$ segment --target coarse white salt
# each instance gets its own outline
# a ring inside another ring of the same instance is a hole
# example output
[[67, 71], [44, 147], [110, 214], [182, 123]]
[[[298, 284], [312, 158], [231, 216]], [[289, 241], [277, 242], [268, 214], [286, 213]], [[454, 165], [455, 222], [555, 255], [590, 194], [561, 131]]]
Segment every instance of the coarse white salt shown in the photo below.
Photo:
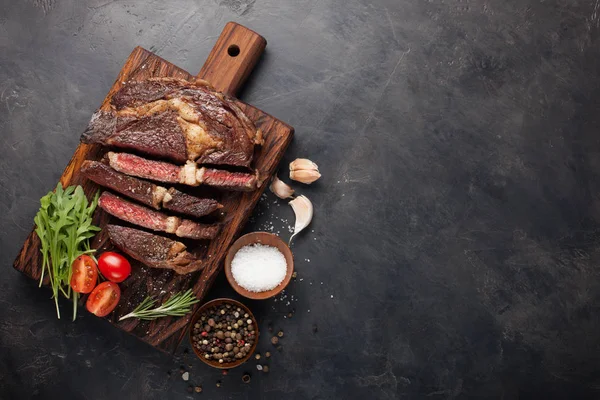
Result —
[[284, 280], [287, 270], [287, 264], [284, 256], [276, 247], [259, 244], [254, 244], [242, 247], [235, 254], [231, 263], [231, 269], [232, 275], [235, 280], [241, 287], [252, 292], [261, 292], [270, 290], [276, 287]]

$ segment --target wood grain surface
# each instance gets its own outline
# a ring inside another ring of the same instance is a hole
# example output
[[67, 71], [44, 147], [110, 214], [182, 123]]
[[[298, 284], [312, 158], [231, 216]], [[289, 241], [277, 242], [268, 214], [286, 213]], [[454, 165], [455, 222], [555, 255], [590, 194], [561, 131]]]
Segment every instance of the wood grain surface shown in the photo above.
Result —
[[[249, 193], [221, 192], [219, 200], [223, 205], [224, 225], [217, 237], [212, 241], [202, 244], [206, 267], [201, 271], [186, 275], [177, 275], [173, 271], [149, 268], [136, 261], [132, 262], [132, 275], [120, 285], [122, 292], [121, 300], [116, 310], [106, 318], [113, 324], [163, 351], [173, 352], [185, 334], [185, 329], [193, 313], [181, 318], [163, 318], [148, 322], [129, 319], [118, 323], [119, 317], [129, 312], [149, 294], [162, 301], [174, 293], [192, 287], [197, 297], [203, 299], [221, 268], [228, 249], [243, 228], [280, 161], [293, 136], [293, 128], [256, 108], [241, 102], [236, 102], [263, 133], [265, 140], [264, 145], [256, 148], [254, 166], [264, 180], [258, 190]], [[206, 80], [228, 94], [233, 94], [240, 88], [263, 51], [266, 41], [251, 30], [230, 22], [226, 26], [207, 60], [198, 77]], [[193, 81], [194, 76], [144, 49], [138, 46], [130, 55], [101, 106], [107, 108], [113, 95], [127, 82], [154, 77], [175, 77]], [[89, 198], [101, 188], [96, 184], [86, 179], [80, 172], [81, 163], [87, 159], [99, 161], [107, 150], [101, 146], [80, 144], [59, 180], [64, 186], [81, 184]], [[40, 243], [36, 233], [31, 231], [14, 263], [14, 267], [34, 279], [39, 279], [41, 274], [41, 262]], [[103, 229], [94, 239], [92, 246], [100, 251], [114, 249]], [[99, 209], [94, 214], [94, 222], [102, 228], [110, 223], [123, 223]], [[226, 49], [233, 44], [241, 49], [235, 58], [229, 55]], [[194, 309], [202, 305], [202, 300]]]
[[226, 25], [198, 75], [198, 77], [206, 80], [212, 84], [217, 90], [230, 95], [235, 96], [245, 81], [260, 58], [265, 48], [267, 43], [265, 39], [253, 31], [245, 27], [229, 21]]

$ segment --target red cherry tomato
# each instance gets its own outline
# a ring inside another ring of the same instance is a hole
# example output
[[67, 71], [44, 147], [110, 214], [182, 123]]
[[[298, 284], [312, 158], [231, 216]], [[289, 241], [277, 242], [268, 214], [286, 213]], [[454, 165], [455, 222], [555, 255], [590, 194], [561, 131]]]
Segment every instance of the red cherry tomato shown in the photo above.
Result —
[[131, 266], [128, 260], [120, 254], [113, 252], [103, 252], [98, 259], [98, 266], [103, 276], [110, 281], [119, 283], [125, 280], [131, 274]]
[[89, 312], [99, 317], [103, 317], [111, 313], [115, 308], [120, 300], [121, 292], [119, 286], [115, 283], [107, 281], [106, 282], [100, 283], [92, 292], [89, 296], [86, 303], [86, 307]]
[[96, 285], [98, 275], [97, 266], [94, 260], [89, 255], [81, 255], [74, 260], [72, 266], [72, 273], [70, 283], [71, 286], [74, 291], [80, 293], [89, 293]]

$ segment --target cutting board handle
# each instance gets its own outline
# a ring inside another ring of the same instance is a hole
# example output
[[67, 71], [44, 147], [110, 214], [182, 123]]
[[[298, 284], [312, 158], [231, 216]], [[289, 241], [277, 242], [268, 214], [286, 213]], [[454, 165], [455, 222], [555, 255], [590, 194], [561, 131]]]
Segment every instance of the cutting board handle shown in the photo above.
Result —
[[229, 95], [235, 96], [253, 69], [263, 52], [267, 44], [266, 39], [255, 32], [241, 25], [234, 22], [228, 22], [224, 28], [197, 77], [206, 80], [218, 90]]

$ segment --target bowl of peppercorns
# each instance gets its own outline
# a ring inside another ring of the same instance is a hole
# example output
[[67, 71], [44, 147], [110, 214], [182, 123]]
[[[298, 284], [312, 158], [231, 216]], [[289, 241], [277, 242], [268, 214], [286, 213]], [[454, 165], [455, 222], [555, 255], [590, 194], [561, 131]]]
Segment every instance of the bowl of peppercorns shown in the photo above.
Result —
[[195, 354], [205, 363], [215, 368], [228, 369], [236, 367], [247, 361], [254, 352], [256, 348], [259, 334], [257, 321], [249, 309], [241, 303], [233, 299], [219, 298], [206, 303], [198, 309], [192, 318], [190, 325], [190, 341]]

